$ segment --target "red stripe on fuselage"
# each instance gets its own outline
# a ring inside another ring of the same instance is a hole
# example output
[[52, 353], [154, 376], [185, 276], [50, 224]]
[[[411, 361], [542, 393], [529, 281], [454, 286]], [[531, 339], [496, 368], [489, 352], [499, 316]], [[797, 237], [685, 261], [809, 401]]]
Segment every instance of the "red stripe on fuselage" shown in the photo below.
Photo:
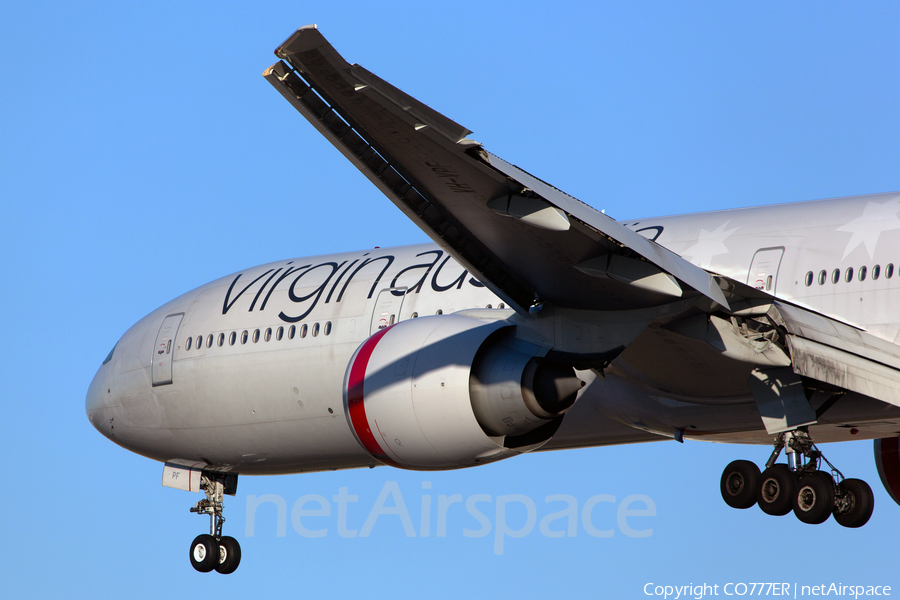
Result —
[[398, 466], [394, 460], [388, 457], [378, 442], [372, 431], [365, 411], [364, 394], [364, 382], [369, 361], [376, 346], [381, 339], [392, 326], [380, 330], [369, 338], [360, 349], [351, 367], [348, 382], [348, 409], [351, 423], [358, 438], [366, 450], [374, 457], [381, 461], [394, 466]]

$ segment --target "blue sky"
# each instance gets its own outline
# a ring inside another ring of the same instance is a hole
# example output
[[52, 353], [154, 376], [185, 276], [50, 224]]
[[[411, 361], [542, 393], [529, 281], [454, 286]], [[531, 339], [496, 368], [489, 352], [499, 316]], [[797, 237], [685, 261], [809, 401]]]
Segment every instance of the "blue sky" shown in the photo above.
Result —
[[[876, 494], [876, 511], [867, 528], [850, 532], [831, 521], [818, 527], [726, 507], [717, 492], [721, 469], [736, 457], [764, 462], [768, 448], [676, 442], [531, 455], [467, 471], [422, 474], [389, 469], [241, 479], [238, 495], [226, 501], [226, 530], [243, 544], [244, 561], [234, 576], [199, 575], [188, 566], [187, 545], [208, 523], [187, 510], [200, 497], [160, 487], [161, 465], [121, 450], [94, 431], [84, 415], [84, 393], [98, 365], [121, 334], [145, 313], [193, 287], [248, 266], [284, 258], [425, 241], [426, 237], [305, 122], [261, 76], [276, 46], [299, 26], [315, 22], [341, 53], [470, 129], [486, 148], [619, 219], [900, 190], [900, 53], [896, 52], [900, 6], [886, 2], [630, 3], [442, 2], [331, 3], [164, 3], [138, 8], [116, 3], [8, 3], [0, 9], [0, 205], [5, 347], [1, 356], [7, 426], [0, 447], [7, 459], [0, 502], [4, 548], [0, 577], [7, 597], [196, 596], [201, 590], [236, 595], [446, 597], [548, 596], [641, 598], [645, 585], [764, 583], [900, 585], [894, 552], [900, 512], [877, 480], [870, 441], [823, 447], [845, 474], [869, 480]], [[579, 508], [600, 494], [591, 523], [612, 537], [593, 537], [578, 520], [574, 537], [550, 538], [537, 526], [523, 538], [505, 537], [497, 555], [498, 497], [506, 498], [505, 520], [512, 530], [527, 524], [523, 496], [534, 502], [538, 522], [565, 506], [544, 501], [555, 494], [573, 497]], [[334, 500], [342, 487], [360, 500], [348, 506], [347, 527], [361, 532], [382, 491], [402, 496], [417, 534], [409, 538], [399, 515], [382, 514], [366, 537], [341, 537]], [[480, 538], [464, 534], [482, 527], [466, 510], [448, 512], [446, 537], [435, 532], [438, 495], [480, 499], [492, 532]], [[617, 507], [634, 494], [651, 499], [656, 516], [628, 517], [625, 523], [651, 535], [629, 538], [617, 521]], [[265, 494], [283, 498], [289, 513], [285, 535], [279, 537], [274, 504], [263, 504], [248, 528], [247, 507]], [[304, 517], [296, 505], [306, 494], [326, 498], [332, 516]], [[292, 511], [308, 529], [327, 529], [321, 538], [304, 538], [293, 525]], [[432, 502], [429, 537], [420, 536], [422, 503]]]

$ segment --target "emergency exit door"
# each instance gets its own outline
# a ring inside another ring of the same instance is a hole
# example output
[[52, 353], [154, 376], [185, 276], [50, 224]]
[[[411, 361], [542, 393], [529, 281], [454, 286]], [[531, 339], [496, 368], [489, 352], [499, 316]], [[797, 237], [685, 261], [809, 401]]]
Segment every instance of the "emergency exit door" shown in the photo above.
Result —
[[756, 289], [764, 291], [775, 296], [778, 272], [784, 251], [783, 247], [767, 248], [758, 250], [754, 255], [748, 275], [747, 280], [747, 284]]
[[400, 313], [407, 289], [405, 286], [401, 288], [393, 288], [382, 290], [377, 297], [370, 327], [370, 335], [399, 321]]
[[152, 386], [172, 384], [172, 365], [175, 348], [175, 341], [178, 329], [185, 313], [176, 313], [165, 318], [159, 331], [153, 351], [152, 376]]

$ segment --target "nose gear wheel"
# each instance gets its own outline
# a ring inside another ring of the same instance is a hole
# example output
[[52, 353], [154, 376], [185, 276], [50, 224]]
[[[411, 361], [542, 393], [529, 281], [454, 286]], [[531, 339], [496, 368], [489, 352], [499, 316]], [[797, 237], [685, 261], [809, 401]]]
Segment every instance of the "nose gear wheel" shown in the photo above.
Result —
[[221, 574], [231, 574], [238, 568], [241, 558], [241, 551], [239, 543], [232, 537], [222, 535], [222, 530], [225, 519], [223, 515], [223, 500], [225, 489], [225, 477], [203, 474], [201, 478], [200, 488], [205, 492], [205, 498], [199, 501], [190, 511], [199, 514], [208, 514], [210, 518], [210, 533], [197, 536], [192, 543], [190, 549], [190, 558], [192, 566], [198, 571], [205, 573], [214, 570]]

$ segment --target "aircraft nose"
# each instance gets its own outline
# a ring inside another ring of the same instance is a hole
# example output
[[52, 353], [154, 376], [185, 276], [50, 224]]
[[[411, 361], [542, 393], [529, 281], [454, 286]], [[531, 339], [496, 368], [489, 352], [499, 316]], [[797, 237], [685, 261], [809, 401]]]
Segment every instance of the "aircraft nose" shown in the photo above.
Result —
[[109, 402], [110, 392], [107, 383], [106, 364], [98, 370], [93, 379], [86, 394], [85, 405], [86, 414], [89, 420], [96, 429], [106, 436], [106, 431], [101, 426], [107, 417], [105, 413], [109, 412], [110, 406]]

